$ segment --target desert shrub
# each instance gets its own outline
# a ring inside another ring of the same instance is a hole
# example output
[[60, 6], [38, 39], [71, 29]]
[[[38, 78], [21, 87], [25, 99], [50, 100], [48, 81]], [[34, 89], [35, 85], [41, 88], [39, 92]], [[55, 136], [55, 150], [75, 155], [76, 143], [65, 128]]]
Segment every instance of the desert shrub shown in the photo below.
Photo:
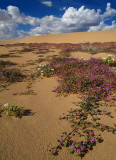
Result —
[[66, 57], [70, 57], [71, 56], [70, 52], [61, 52], [60, 55], [61, 58]]
[[21, 73], [20, 70], [15, 68], [15, 69], [4, 68], [0, 67], [0, 81], [3, 82], [8, 82], [12, 83], [15, 82], [19, 82], [23, 80], [23, 79], [27, 77]]

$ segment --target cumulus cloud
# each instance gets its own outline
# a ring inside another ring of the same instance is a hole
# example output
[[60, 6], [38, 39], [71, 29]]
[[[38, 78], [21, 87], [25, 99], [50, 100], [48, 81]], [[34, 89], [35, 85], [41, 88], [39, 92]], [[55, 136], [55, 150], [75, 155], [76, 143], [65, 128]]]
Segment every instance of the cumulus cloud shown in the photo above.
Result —
[[52, 2], [50, 1], [42, 1], [41, 3], [49, 7], [52, 7]]
[[52, 34], [57, 33], [59, 33], [59, 28], [61, 24], [61, 19], [53, 16], [47, 16], [41, 19], [41, 23], [39, 27], [35, 27], [35, 28], [30, 30], [30, 32], [28, 32], [28, 35], [32, 36], [33, 35], [47, 34], [51, 34], [52, 32]]
[[39, 25], [40, 23], [40, 19], [38, 18], [33, 17], [29, 16], [25, 16], [25, 14], [21, 13], [20, 12], [18, 7], [13, 6], [9, 6], [8, 5], [7, 10], [4, 10], [0, 9], [0, 39], [6, 39], [17, 38], [19, 37], [17, 33], [16, 29], [19, 23], [20, 24], [29, 24], [35, 26]]
[[18, 7], [12, 6], [8, 6], [7, 9], [7, 14], [9, 15], [10, 19], [11, 20], [16, 23], [27, 24], [34, 25], [38, 25], [40, 23], [40, 19], [38, 18], [33, 17], [29, 16], [25, 16], [25, 14], [21, 13], [20, 12]]
[[70, 7], [67, 9], [62, 17], [62, 22], [63, 22], [68, 26], [73, 25], [71, 24], [77, 25], [79, 24], [88, 26], [89, 25], [94, 25], [99, 24], [99, 23], [101, 19], [100, 15], [98, 11], [96, 12], [93, 8], [92, 10], [88, 9], [84, 9], [84, 6], [82, 6], [82, 7], [78, 9], [78, 10], [72, 7]]
[[0, 38], [1, 40], [8, 39], [16, 38], [17, 37], [17, 33], [16, 30], [17, 24], [13, 23], [9, 23], [5, 22], [6, 23], [2, 22], [2, 24], [0, 21]]
[[[64, 13], [61, 18], [53, 16], [54, 15], [48, 16], [46, 16], [40, 19], [41, 18], [30, 17], [32, 16], [26, 16], [25, 14], [21, 13], [20, 12], [19, 8], [14, 6], [9, 6], [8, 5], [7, 10], [4, 10], [0, 9], [0, 39], [20, 38], [27, 36], [34, 36], [44, 34], [52, 34], [59, 33], [74, 32], [89, 31], [108, 30], [112, 30], [116, 29], [116, 22], [114, 21], [113, 20], [111, 25], [106, 24], [108, 19], [113, 17], [116, 16], [116, 10], [111, 8], [111, 4], [107, 2], [106, 11], [102, 14], [100, 9], [94, 10], [96, 9], [90, 9], [86, 8], [83, 6], [78, 9], [74, 8], [75, 7], [70, 7], [67, 9], [63, 8], [65, 9]], [[29, 24], [34, 26], [34, 28], [29, 31], [17, 30], [18, 23], [19, 24]], [[42, 2], [47, 2], [46, 4], [50, 6], [53, 3], [50, 1], [44, 1]]]
[[10, 18], [7, 12], [7, 11], [0, 9], [0, 21], [8, 21]]
[[103, 18], [107, 17], [111, 17], [116, 16], [116, 10], [111, 8], [111, 4], [109, 3], [107, 3], [107, 7], [106, 10], [103, 15]]
[[94, 26], [90, 27], [88, 31], [96, 31], [109, 30], [116, 30], [116, 25], [115, 21], [112, 21], [112, 25], [106, 25], [103, 21], [101, 22], [100, 23], [98, 26]]
[[67, 9], [65, 11], [61, 18], [56, 17], [52, 16], [47, 16], [42, 18], [41, 21], [40, 26], [30, 30], [28, 33], [30, 35], [50, 34], [58, 33], [73, 32], [89, 31], [98, 30], [105, 30], [116, 29], [115, 26], [115, 22], [113, 21], [111, 26], [105, 24], [106, 18], [115, 16], [115, 14], [116, 10], [111, 8], [111, 4], [109, 3], [107, 3], [106, 11], [102, 14], [100, 9], [97, 9], [97, 11], [94, 9], [90, 9], [86, 8], [83, 6], [78, 9], [74, 8], [75, 7], [70, 7]]

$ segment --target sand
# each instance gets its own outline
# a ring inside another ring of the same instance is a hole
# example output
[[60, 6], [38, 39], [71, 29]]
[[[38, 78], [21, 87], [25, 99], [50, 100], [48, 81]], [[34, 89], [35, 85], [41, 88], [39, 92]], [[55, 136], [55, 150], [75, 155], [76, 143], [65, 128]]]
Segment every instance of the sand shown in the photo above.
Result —
[[43, 35], [30, 37], [26, 37], [21, 39], [16, 39], [0, 41], [0, 44], [5, 44], [22, 43], [72, 43], [76, 44], [78, 43], [82, 43], [91, 42], [89, 43], [98, 42], [116, 42], [116, 30], [112, 30], [110, 31], [100, 31], [84, 32], [68, 33], [59, 34]]
[[[20, 107], [24, 107], [25, 110], [27, 110], [26, 115], [21, 118], [9, 117], [3, 114], [0, 118], [0, 160], [73, 160], [80, 159], [78, 156], [77, 158], [72, 155], [71, 156], [65, 147], [60, 151], [58, 156], [50, 156], [49, 149], [57, 145], [57, 140], [60, 136], [63, 131], [69, 131], [71, 130], [69, 122], [63, 120], [59, 120], [59, 116], [71, 108], [77, 107], [71, 102], [77, 102], [80, 100], [77, 95], [70, 95], [66, 97], [61, 96], [57, 97], [55, 92], [51, 92], [58, 84], [55, 78], [51, 77], [52, 78], [38, 78], [32, 81], [29, 80], [12, 84], [5, 89], [0, 92], [0, 103], [2, 106], [6, 103], [9, 103], [11, 105], [17, 105]], [[23, 43], [41, 43], [45, 42], [52, 43], [67, 43], [98, 42], [116, 42], [116, 30], [112, 31], [107, 31], [83, 33], [70, 33], [51, 35], [46, 35], [35, 37], [31, 37], [20, 39], [12, 40], [0, 41], [0, 44]], [[101, 143], [97, 143], [93, 150], [88, 152], [82, 160], [116, 160], [116, 135], [108, 132], [103, 132], [101, 137], [105, 140]], [[18, 55], [21, 57], [15, 57], [1, 58], [1, 60], [9, 60], [18, 63], [16, 67], [21, 69], [23, 72], [31, 74], [32, 72], [37, 70], [38, 63], [35, 61], [40, 57], [34, 52], [27, 52], [23, 54], [19, 54], [22, 47], [10, 47], [0, 46], [0, 55], [3, 54], [9, 53], [13, 50], [20, 50], [16, 51], [16, 55]], [[102, 106], [102, 109], [112, 112], [112, 116], [115, 118], [102, 117], [100, 121], [108, 125], [113, 126], [116, 122], [116, 112], [114, 111], [115, 107], [106, 107]], [[76, 58], [81, 58], [82, 56], [86, 59], [89, 59], [91, 57], [97, 58], [98, 57], [107, 57], [108, 53], [100, 53], [93, 55], [87, 53], [75, 52], [70, 55]], [[51, 56], [59, 54], [59, 50], [54, 50], [54, 52], [49, 51], [44, 57]], [[25, 94], [30, 90], [34, 90], [30, 95]], [[32, 88], [27, 88], [27, 85], [31, 87]], [[115, 57], [115, 55], [112, 56]]]

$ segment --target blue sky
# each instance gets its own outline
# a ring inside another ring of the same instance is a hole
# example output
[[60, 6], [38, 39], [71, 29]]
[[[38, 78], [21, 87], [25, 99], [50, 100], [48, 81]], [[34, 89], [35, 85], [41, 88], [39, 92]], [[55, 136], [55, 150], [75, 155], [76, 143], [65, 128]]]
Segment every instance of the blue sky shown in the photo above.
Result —
[[7, 39], [18, 38], [22, 38], [26, 36], [35, 36], [45, 34], [65, 33], [72, 32], [87, 32], [91, 31], [108, 30], [116, 30], [116, 1], [114, 0], [59, 0], [0, 0], [0, 39], [2, 40]]

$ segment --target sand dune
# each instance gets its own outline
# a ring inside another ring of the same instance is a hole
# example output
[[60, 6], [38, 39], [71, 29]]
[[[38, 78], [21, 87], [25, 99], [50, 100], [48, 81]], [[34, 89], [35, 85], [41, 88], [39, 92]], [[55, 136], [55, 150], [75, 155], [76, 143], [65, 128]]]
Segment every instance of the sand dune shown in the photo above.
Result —
[[[57, 145], [58, 145], [57, 140], [61, 136], [62, 132], [67, 131], [71, 131], [70, 123], [66, 121], [60, 121], [59, 116], [63, 113], [67, 113], [68, 109], [77, 107], [71, 102], [76, 102], [80, 101], [78, 95], [72, 94], [66, 97], [62, 96], [61, 97], [57, 97], [55, 92], [52, 92], [54, 88], [59, 84], [54, 77], [48, 78], [39, 78], [39, 77], [34, 80], [28, 79], [22, 82], [13, 83], [2, 90], [0, 90], [0, 104], [3, 108], [4, 103], [8, 103], [11, 105], [17, 105], [20, 107], [24, 107], [25, 110], [30, 110], [32, 114], [29, 113], [21, 118], [9, 117], [3, 114], [0, 118], [0, 160], [80, 160], [80, 157], [75, 157], [69, 153], [68, 149], [64, 148], [60, 151], [58, 156], [51, 156], [48, 150]], [[99, 42], [116, 42], [116, 30], [112, 31], [102, 31], [82, 33], [68, 33], [62, 34], [46, 35], [31, 37], [26, 37], [22, 39], [16, 39], [0, 41], [0, 44], [27, 43], [68, 43]], [[37, 62], [38, 58], [49, 58], [48, 56], [60, 55], [58, 49], [50, 48], [47, 54], [38, 53], [39, 49], [37, 48], [31, 52], [22, 52], [23, 46], [12, 46], [8, 47], [4, 46], [0, 46], [0, 55], [8, 54], [12, 56], [0, 58], [0, 60], [8, 60], [17, 63], [14, 67], [21, 69], [22, 73], [28, 73], [28, 75], [36, 71], [37, 72], [38, 65], [42, 64]], [[116, 135], [105, 131], [100, 133], [104, 140], [103, 143], [97, 143], [95, 147], [86, 154], [83, 160], [116, 160]], [[101, 109], [106, 110], [111, 113], [114, 118], [110, 118], [104, 115], [99, 122], [104, 123], [107, 125], [114, 127], [114, 124], [116, 124], [116, 113], [114, 107], [108, 107], [102, 106]], [[95, 54], [93, 55], [87, 52], [72, 52], [70, 57], [79, 58], [83, 56], [85, 59], [102, 57], [103, 58], [107, 57], [108, 53], [104, 52]], [[112, 57], [115, 58], [115, 53]], [[31, 94], [31, 89], [33, 91]], [[32, 94], [33, 92], [36, 94]]]
[[0, 44], [5, 44], [22, 43], [76, 43], [74, 44], [79, 43], [91, 42], [89, 43], [97, 42], [115, 42], [116, 40], [116, 30], [112, 30], [110, 31], [99, 31], [87, 32], [83, 32], [67, 33], [57, 34], [43, 35], [37, 36], [27, 37], [20, 39], [15, 39], [0, 41]]

